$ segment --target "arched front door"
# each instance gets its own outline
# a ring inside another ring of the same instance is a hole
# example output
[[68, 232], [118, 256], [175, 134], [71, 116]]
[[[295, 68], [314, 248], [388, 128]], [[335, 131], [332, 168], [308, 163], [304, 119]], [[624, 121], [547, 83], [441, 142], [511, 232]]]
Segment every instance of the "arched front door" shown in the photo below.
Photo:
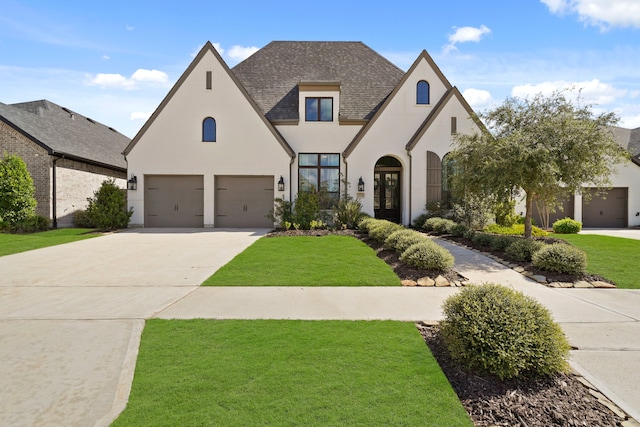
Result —
[[400, 198], [401, 192], [401, 177], [402, 167], [400, 162], [396, 159], [390, 156], [386, 156], [379, 159], [376, 163], [374, 171], [374, 212], [375, 218], [382, 219], [386, 219], [397, 223], [401, 223], [401, 202]]

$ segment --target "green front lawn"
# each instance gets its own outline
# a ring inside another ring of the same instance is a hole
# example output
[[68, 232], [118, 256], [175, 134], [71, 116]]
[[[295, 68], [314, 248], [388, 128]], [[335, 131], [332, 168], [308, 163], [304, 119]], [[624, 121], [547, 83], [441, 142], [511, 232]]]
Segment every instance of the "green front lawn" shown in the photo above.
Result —
[[142, 337], [135, 375], [127, 408], [112, 426], [409, 426], [473, 426], [471, 421], [415, 326], [410, 323], [383, 321], [271, 321], [203, 320], [170, 321], [148, 320]]
[[640, 246], [640, 240], [597, 235], [567, 234], [554, 234], [553, 237], [562, 239], [583, 250], [587, 253], [588, 265], [588, 272], [602, 276], [614, 282], [619, 288], [640, 289], [640, 277], [638, 273]]
[[203, 283], [206, 286], [400, 286], [400, 280], [386, 263], [377, 257], [374, 251], [360, 240], [349, 236], [330, 235], [321, 237], [309, 236], [288, 236], [261, 238]]
[[99, 236], [101, 234], [91, 233], [94, 229], [78, 228], [62, 228], [43, 232], [27, 234], [10, 234], [0, 233], [0, 256], [8, 255], [17, 253], [71, 242]]

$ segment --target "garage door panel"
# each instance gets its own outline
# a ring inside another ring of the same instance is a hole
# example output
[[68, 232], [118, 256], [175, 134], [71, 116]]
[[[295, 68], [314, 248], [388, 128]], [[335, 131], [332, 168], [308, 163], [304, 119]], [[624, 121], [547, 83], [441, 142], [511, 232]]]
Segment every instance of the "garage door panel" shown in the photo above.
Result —
[[273, 228], [273, 222], [267, 217], [273, 208], [274, 198], [274, 176], [216, 176], [215, 214], [215, 227], [222, 228], [230, 228], [237, 227], [241, 228], [260, 227]]
[[204, 180], [202, 175], [151, 175], [145, 177], [145, 227], [204, 227]]
[[597, 194], [599, 189], [586, 189], [586, 193], [591, 196], [589, 201], [583, 200], [583, 227], [590, 228], [626, 228], [628, 224], [627, 211], [628, 188], [612, 188], [604, 192], [605, 197]]

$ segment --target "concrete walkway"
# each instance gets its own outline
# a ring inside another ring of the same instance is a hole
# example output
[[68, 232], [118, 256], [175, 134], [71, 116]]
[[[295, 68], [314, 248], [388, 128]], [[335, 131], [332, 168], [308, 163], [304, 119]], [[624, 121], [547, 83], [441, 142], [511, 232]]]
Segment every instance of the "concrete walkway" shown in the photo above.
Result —
[[[265, 287], [199, 288], [198, 284], [267, 231], [138, 230], [0, 258], [0, 377], [4, 379], [0, 392], [0, 426], [107, 426], [126, 405], [134, 370], [140, 336], [146, 318], [184, 319], [190, 318], [235, 319], [389, 319], [407, 321], [442, 319], [441, 304], [457, 288], [345, 288]], [[640, 420], [640, 305], [640, 291], [546, 288], [475, 252], [442, 242], [455, 255], [457, 271], [476, 283], [495, 282], [511, 286], [537, 299], [549, 308], [577, 350], [572, 353], [572, 365], [584, 376], [633, 417]]]

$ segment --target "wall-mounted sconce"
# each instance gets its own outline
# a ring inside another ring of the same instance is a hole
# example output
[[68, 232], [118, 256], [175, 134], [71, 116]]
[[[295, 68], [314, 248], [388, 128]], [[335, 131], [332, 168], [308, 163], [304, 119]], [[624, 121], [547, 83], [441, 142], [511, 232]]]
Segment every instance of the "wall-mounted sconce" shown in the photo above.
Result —
[[130, 190], [137, 190], [137, 178], [136, 176], [132, 174], [130, 179], [127, 182], [127, 189]]
[[280, 178], [278, 182], [278, 191], [280, 192], [284, 192], [285, 190], [285, 185], [284, 181], [283, 176], [280, 176]]
[[635, 216], [640, 216], [640, 212], [637, 212]]
[[365, 185], [363, 180], [362, 177], [360, 177], [358, 182], [357, 191], [360, 192], [364, 192], [365, 190]]

